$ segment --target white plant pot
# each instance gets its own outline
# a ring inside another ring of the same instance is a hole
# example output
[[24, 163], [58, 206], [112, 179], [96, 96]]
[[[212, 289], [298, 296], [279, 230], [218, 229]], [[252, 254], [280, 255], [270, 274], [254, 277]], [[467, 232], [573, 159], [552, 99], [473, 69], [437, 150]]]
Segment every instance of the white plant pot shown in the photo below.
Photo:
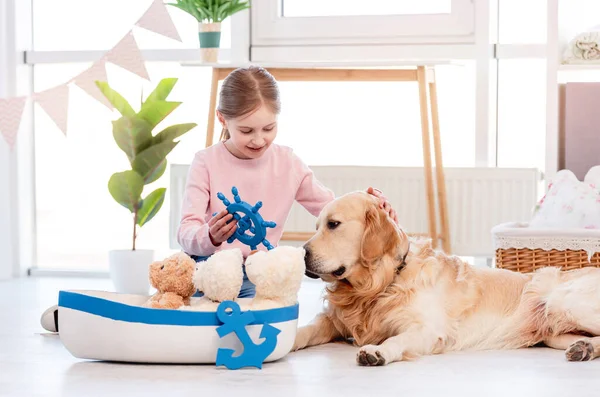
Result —
[[148, 295], [150, 287], [149, 278], [149, 267], [154, 259], [154, 250], [135, 250], [127, 249], [125, 250], [113, 250], [109, 251], [109, 267], [110, 275], [115, 287], [116, 292], [128, 294]]

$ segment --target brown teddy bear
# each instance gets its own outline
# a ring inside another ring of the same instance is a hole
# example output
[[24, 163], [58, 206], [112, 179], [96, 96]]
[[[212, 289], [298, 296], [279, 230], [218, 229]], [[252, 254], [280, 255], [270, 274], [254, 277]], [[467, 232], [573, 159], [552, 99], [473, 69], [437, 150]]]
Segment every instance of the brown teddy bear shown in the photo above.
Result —
[[185, 305], [189, 306], [190, 302], [190, 297], [197, 291], [192, 280], [196, 265], [195, 261], [186, 254], [182, 252], [178, 252], [161, 261], [155, 261], [149, 267], [149, 277], [151, 285], [158, 290], [144, 305], [145, 307], [169, 309], [176, 309]]

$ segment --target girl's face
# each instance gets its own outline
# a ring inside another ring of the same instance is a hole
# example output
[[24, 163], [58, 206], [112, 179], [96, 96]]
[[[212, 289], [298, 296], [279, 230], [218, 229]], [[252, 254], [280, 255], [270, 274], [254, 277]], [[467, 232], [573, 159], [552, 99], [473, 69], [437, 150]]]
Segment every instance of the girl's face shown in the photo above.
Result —
[[242, 159], [255, 159], [261, 157], [272, 143], [277, 134], [277, 115], [263, 105], [255, 111], [250, 113], [239, 118], [226, 120], [221, 113], [217, 111], [218, 118], [221, 123], [229, 132], [231, 138], [225, 142], [226, 146], [233, 155]]

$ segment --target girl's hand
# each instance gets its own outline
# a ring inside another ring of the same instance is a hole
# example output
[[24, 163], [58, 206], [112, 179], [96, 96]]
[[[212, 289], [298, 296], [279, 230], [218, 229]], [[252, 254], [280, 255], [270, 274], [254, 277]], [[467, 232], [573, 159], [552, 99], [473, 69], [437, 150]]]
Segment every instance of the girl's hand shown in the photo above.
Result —
[[397, 215], [396, 211], [392, 208], [391, 204], [380, 190], [372, 187], [367, 188], [367, 193], [368, 193], [378, 198], [380, 202], [380, 208], [383, 208], [387, 212], [391, 219], [393, 219], [396, 224], [398, 223]]
[[[237, 221], [238, 220], [233, 219], [233, 215], [228, 213], [227, 209], [225, 209], [214, 216], [210, 219], [208, 223], [209, 227], [209, 236], [211, 241], [214, 246], [219, 246], [236, 232]], [[233, 220], [230, 223], [226, 223], [231, 220]]]

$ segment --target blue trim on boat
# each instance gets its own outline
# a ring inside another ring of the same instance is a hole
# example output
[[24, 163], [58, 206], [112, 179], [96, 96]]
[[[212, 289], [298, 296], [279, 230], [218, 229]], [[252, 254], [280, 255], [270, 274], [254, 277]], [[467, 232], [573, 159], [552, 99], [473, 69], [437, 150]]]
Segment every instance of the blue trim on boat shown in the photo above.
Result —
[[[106, 299], [69, 291], [59, 291], [59, 307], [68, 308], [119, 321], [163, 325], [198, 326], [218, 326], [222, 325], [217, 316], [217, 312], [171, 310], [167, 309], [155, 309], [129, 305]], [[265, 310], [253, 311], [255, 319], [251, 324], [274, 324], [298, 319], [299, 305]]]

